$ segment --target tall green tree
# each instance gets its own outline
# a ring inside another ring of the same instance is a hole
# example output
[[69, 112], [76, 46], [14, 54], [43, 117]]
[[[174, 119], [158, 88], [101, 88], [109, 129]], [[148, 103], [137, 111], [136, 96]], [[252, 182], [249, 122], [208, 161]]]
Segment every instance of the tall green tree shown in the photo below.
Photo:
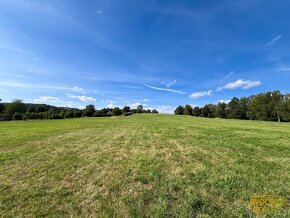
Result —
[[200, 108], [196, 106], [196, 107], [193, 108], [192, 113], [193, 116], [200, 116], [201, 114], [201, 109]]
[[123, 112], [126, 113], [130, 112], [131, 110], [129, 106], [125, 106], [123, 109]]
[[262, 93], [248, 97], [244, 97], [240, 98], [234, 97], [231, 100], [228, 104], [223, 103], [213, 104], [207, 104], [200, 108], [196, 107], [192, 109], [190, 105], [182, 106], [178, 106], [175, 110], [175, 114], [185, 115], [189, 115], [192, 113], [193, 116], [209, 117], [210, 118], [217, 117], [222, 118], [245, 119], [259, 120], [272, 121], [290, 121], [290, 94], [281, 95], [280, 91], [274, 91], [270, 92]]
[[1, 103], [2, 101], [2, 99], [0, 99], [0, 109], [0, 113], [2, 113], [4, 109], [4, 105]]
[[283, 98], [282, 112], [282, 116], [281, 116], [284, 121], [290, 121], [290, 94], [285, 94]]
[[229, 103], [228, 102], [227, 109], [227, 117], [231, 119], [233, 119], [237, 118], [237, 112], [239, 101], [240, 100], [236, 97], [233, 97]]
[[268, 121], [266, 120], [279, 121], [281, 120], [281, 116], [283, 116], [283, 95], [278, 91], [273, 91], [275, 92], [270, 92], [258, 94], [254, 96], [252, 96], [250, 101], [249, 108], [247, 114], [250, 119], [263, 120]]
[[26, 109], [25, 105], [21, 99], [15, 99], [10, 103], [9, 103], [6, 105], [4, 113], [7, 118], [8, 119], [10, 120], [15, 113], [18, 113], [23, 114], [26, 110]]
[[156, 114], [160, 113], [155, 109], [154, 110], [153, 108], [152, 113]]
[[112, 111], [112, 116], [118, 116], [122, 114], [122, 110], [118, 107], [115, 107]]
[[216, 105], [212, 104], [208, 104], [207, 107], [208, 105], [209, 111], [208, 116], [206, 117], [212, 118], [216, 117], [217, 112], [217, 108]]
[[188, 115], [192, 116], [192, 106], [188, 105], [186, 105], [184, 106], [183, 115]]
[[95, 114], [95, 106], [91, 104], [92, 105], [87, 105], [83, 112], [84, 114], [84, 116], [91, 117]]
[[283, 95], [279, 92], [281, 91], [273, 91], [271, 94], [271, 99], [270, 106], [272, 113], [271, 112], [271, 117], [279, 122], [281, 121], [281, 117], [283, 116]]
[[248, 119], [247, 114], [249, 103], [249, 99], [244, 97], [239, 99], [238, 104], [235, 110], [235, 118], [238, 119]]
[[226, 108], [226, 103], [222, 102], [218, 102], [217, 107], [216, 113], [216, 117], [222, 118], [226, 118], [227, 117]]
[[180, 105], [180, 106], [177, 107], [174, 112], [176, 115], [183, 115], [184, 113], [184, 107]]
[[209, 107], [207, 104], [203, 106], [201, 110], [201, 116], [204, 117], [210, 117], [211, 116], [211, 112]]
[[136, 108], [137, 113], [142, 113], [143, 111], [143, 105], [141, 105], [137, 106], [137, 110]]

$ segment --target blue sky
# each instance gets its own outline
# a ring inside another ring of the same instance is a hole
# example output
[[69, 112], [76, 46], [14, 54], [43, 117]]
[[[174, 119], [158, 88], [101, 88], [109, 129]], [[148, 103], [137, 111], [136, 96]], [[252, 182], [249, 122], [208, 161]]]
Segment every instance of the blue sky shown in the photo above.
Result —
[[177, 105], [189, 104], [201, 106], [205, 104], [228, 100], [235, 96], [240, 97], [271, 90], [279, 90], [284, 93], [290, 91], [290, 24], [290, 1], [236, 0], [213, 1], [205, 0], [180, 1], [129, 0], [119, 1], [103, 0], [99, 1], [23, 0], [1, 0], [0, 5], [0, 98], [6, 102], [19, 97], [26, 102], [43, 103], [62, 106], [81, 107], [92, 103], [98, 108], [129, 105], [133, 107], [141, 103], [147, 108], [155, 108], [164, 113], [171, 113]]

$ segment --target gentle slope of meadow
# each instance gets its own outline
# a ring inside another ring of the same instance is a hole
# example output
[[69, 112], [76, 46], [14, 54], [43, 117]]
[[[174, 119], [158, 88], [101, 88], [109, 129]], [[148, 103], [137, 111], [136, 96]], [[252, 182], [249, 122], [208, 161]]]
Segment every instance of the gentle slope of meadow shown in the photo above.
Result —
[[[282, 123], [198, 118], [187, 116], [161, 115], [152, 115], [144, 114], [127, 117], [109, 118], [88, 118], [60, 120], [5, 122], [0, 123], [0, 216], [25, 216], [29, 215], [44, 216], [81, 216], [104, 217], [108, 216], [125, 217], [167, 217], [171, 216], [180, 217], [207, 216], [216, 217], [251, 216], [248, 207], [249, 196], [261, 194], [272, 194], [290, 197], [290, 123]], [[290, 207], [285, 206], [283, 210], [271, 213], [272, 216], [290, 216]]]

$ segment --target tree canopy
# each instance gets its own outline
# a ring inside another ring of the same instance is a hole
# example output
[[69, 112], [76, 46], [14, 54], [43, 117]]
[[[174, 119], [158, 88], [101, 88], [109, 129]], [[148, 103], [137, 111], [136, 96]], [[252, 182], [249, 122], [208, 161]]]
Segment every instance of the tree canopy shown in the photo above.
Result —
[[18, 99], [13, 100], [11, 103], [2, 103], [0, 98], [0, 121], [9, 120], [17, 120], [40, 119], [66, 119], [70, 118], [93, 117], [122, 116], [120, 115], [127, 116], [131, 115], [134, 113], [159, 113], [156, 109], [151, 110], [149, 109], [144, 109], [142, 105], [138, 105], [137, 109], [131, 109], [128, 105], [121, 109], [117, 107], [113, 108], [105, 108], [96, 110], [95, 106], [91, 104], [86, 106], [86, 108], [82, 110], [75, 108], [63, 107], [59, 107], [43, 104], [25, 104], [22, 100]]
[[219, 117], [217, 118], [240, 119], [260, 120], [271, 121], [290, 121], [290, 94], [281, 95], [280, 91], [274, 91], [270, 92], [262, 93], [248, 97], [236, 98], [238, 97], [233, 97], [228, 103], [220, 102], [216, 104], [207, 104], [202, 107], [195, 107], [191, 110], [189, 105], [182, 106], [178, 106], [175, 110], [175, 114], [180, 115], [191, 115], [190, 112], [191, 111], [193, 116], [196, 116], [212, 118]]

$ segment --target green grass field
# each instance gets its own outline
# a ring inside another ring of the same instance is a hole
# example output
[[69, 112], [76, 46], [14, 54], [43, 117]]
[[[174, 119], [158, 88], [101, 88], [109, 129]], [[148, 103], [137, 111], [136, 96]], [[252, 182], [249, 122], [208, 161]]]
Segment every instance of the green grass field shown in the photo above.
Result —
[[[247, 208], [250, 196], [264, 194], [272, 194], [286, 197], [290, 197], [290, 123], [282, 123], [198, 118], [186, 116], [144, 114], [127, 117], [97, 118], [89, 118], [58, 120], [0, 122], [0, 217], [30, 216], [111, 217], [233, 217], [252, 216], [252, 212]], [[290, 208], [287, 204], [283, 209], [267, 214], [270, 216], [290, 217]]]

